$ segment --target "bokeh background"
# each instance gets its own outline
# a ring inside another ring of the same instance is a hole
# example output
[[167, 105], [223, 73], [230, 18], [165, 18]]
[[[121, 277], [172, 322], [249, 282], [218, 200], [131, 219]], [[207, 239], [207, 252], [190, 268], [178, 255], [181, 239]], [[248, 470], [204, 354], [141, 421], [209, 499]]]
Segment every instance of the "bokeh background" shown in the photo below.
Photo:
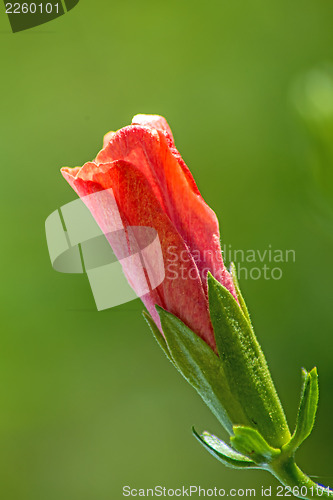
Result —
[[[1, 258], [0, 417], [0, 497], [9, 500], [105, 500], [122, 498], [122, 486], [141, 487], [194, 485], [223, 488], [277, 487], [275, 479], [264, 472], [227, 470], [200, 447], [191, 434], [191, 426], [226, 436], [207, 408], [161, 353], [141, 315], [142, 306], [139, 300], [105, 311], [97, 312], [86, 276], [55, 273], [50, 264], [44, 232], [45, 217], [76, 196], [60, 175], [59, 167], [80, 165], [96, 156], [105, 132], [127, 125], [135, 113], [158, 113], [166, 116], [174, 132], [176, 143], [208, 203], [214, 208], [221, 222], [222, 241], [234, 249], [295, 249], [296, 261], [282, 264], [282, 280], [244, 279], [240, 282], [291, 426], [295, 421], [300, 389], [300, 367], [319, 367], [321, 398], [315, 430], [297, 454], [299, 466], [323, 483], [333, 484], [331, 415], [333, 410], [332, 253], [332, 165], [329, 154], [319, 155], [317, 136], [295, 104], [295, 81], [333, 58], [333, 3], [327, 0], [177, 1], [93, 1], [80, 2], [69, 14], [37, 28], [12, 35], [3, 7], [0, 14], [1, 92], [0, 132], [2, 185], [0, 202], [2, 219]], [[329, 128], [327, 115], [318, 133]]]

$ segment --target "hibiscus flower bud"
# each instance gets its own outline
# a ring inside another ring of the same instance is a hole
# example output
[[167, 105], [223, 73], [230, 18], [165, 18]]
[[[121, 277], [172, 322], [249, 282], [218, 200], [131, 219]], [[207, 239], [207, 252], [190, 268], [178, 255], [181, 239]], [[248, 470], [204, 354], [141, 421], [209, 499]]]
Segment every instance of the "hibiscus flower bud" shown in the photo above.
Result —
[[[201, 337], [212, 349], [217, 350], [209, 313], [207, 293], [207, 273], [209, 272], [236, 297], [235, 288], [231, 277], [223, 262], [221, 250], [218, 220], [215, 214], [202, 198], [191, 173], [176, 149], [171, 131], [164, 117], [153, 115], [136, 115], [131, 125], [107, 134], [104, 139], [104, 147], [93, 162], [86, 163], [82, 168], [64, 168], [60, 171], [64, 177], [85, 202], [87, 195], [111, 188], [125, 228], [148, 227], [155, 229], [159, 238], [163, 255], [165, 278], [160, 285], [141, 297], [149, 312], [157, 325], [161, 329], [160, 319], [154, 306], [157, 305], [174, 314]], [[97, 221], [102, 226], [101, 213], [105, 204], [104, 198], [101, 204], [97, 202], [88, 207]], [[139, 277], [134, 274], [128, 280], [133, 284]]]

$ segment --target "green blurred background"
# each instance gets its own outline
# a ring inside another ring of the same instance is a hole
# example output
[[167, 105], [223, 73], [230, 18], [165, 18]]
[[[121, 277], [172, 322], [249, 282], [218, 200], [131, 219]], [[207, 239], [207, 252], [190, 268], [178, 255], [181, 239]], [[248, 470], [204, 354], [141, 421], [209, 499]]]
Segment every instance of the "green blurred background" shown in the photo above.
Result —
[[310, 161], [316, 152], [289, 95], [294, 79], [318, 64], [333, 59], [333, 3], [327, 0], [184, 1], [81, 1], [70, 13], [43, 26], [13, 35], [2, 6], [0, 19], [1, 87], [0, 137], [2, 172], [2, 260], [0, 366], [0, 497], [9, 500], [95, 500], [122, 499], [122, 486], [141, 487], [194, 485], [223, 488], [251, 488], [278, 484], [272, 476], [260, 471], [243, 472], [224, 468], [197, 444], [191, 434], [191, 424], [226, 437], [204, 404], [168, 362], [153, 339], [141, 315], [140, 300], [98, 313], [85, 275], [57, 274], [50, 265], [44, 231], [45, 217], [76, 196], [59, 174], [59, 167], [80, 165], [96, 156], [105, 132], [125, 126], [137, 112], [164, 114], [173, 129], [177, 145], [205, 197], [221, 220], [222, 241], [234, 249], [295, 249], [297, 261], [282, 264], [282, 280], [242, 280], [241, 284], [289, 421], [294, 427], [300, 389], [300, 368], [318, 366], [321, 396], [315, 431], [297, 454], [299, 466], [325, 484], [333, 484], [332, 447], [333, 376], [332, 355], [332, 224], [320, 222], [324, 216], [313, 201], [313, 193], [321, 197]]

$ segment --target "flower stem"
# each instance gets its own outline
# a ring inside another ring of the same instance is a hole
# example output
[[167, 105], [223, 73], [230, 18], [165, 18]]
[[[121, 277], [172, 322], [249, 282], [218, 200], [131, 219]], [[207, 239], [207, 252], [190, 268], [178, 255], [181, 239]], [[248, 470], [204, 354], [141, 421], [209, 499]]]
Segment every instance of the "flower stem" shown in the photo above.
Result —
[[310, 500], [328, 498], [333, 499], [333, 490], [328, 487], [325, 487], [312, 481], [307, 475], [302, 472], [296, 464], [293, 457], [287, 457], [282, 454], [277, 460], [270, 464], [269, 469], [272, 474], [289, 490], [289, 487], [292, 494], [297, 497]]

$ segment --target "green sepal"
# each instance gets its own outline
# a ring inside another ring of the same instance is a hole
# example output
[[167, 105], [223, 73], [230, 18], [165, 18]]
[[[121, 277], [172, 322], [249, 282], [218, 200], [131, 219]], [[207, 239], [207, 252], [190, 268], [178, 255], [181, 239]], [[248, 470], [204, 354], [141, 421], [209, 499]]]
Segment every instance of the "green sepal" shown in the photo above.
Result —
[[234, 262], [231, 262], [230, 267], [230, 272], [236, 292], [238, 301], [241, 308], [250, 325], [252, 326], [252, 324], [250, 316], [244, 299], [240, 290], [239, 284], [237, 276], [237, 271]]
[[271, 447], [258, 431], [252, 428], [238, 426], [234, 426], [234, 436], [232, 436], [230, 440], [232, 445], [239, 453], [243, 454], [255, 462], [256, 464], [261, 465], [269, 464], [273, 460], [281, 453], [282, 450]]
[[252, 468], [259, 468], [257, 464], [247, 457], [237, 452], [221, 440], [215, 436], [210, 434], [206, 431], [199, 435], [193, 427], [192, 430], [193, 434], [200, 444], [207, 450], [217, 459], [225, 465], [229, 467], [237, 469]]
[[230, 435], [233, 433], [232, 427], [234, 422], [241, 422], [246, 421], [243, 411], [241, 407], [231, 391], [226, 379], [223, 366], [220, 359], [206, 343], [177, 317], [158, 306], [155, 306], [159, 314], [164, 335], [166, 339], [168, 347], [175, 364], [186, 380], [195, 388], [212, 412]]
[[290, 441], [283, 449], [295, 451], [311, 433], [314, 425], [318, 405], [319, 393], [318, 378], [317, 369], [313, 368], [309, 373], [303, 367], [302, 372], [303, 386], [302, 384], [301, 398], [297, 418], [295, 431]]
[[174, 364], [172, 357], [167, 344], [165, 340], [160, 331], [153, 320], [149, 314], [144, 311], [143, 310], [143, 315], [149, 326], [152, 332], [155, 339], [165, 354], [172, 364]]
[[236, 424], [255, 428], [273, 446], [279, 448], [290, 440], [290, 434], [284, 413], [271, 378], [264, 355], [256, 338], [251, 325], [238, 303], [229, 291], [208, 272], [208, 290], [210, 315], [214, 331], [217, 348], [224, 370], [229, 387], [243, 409], [246, 416], [246, 421], [232, 421]]

